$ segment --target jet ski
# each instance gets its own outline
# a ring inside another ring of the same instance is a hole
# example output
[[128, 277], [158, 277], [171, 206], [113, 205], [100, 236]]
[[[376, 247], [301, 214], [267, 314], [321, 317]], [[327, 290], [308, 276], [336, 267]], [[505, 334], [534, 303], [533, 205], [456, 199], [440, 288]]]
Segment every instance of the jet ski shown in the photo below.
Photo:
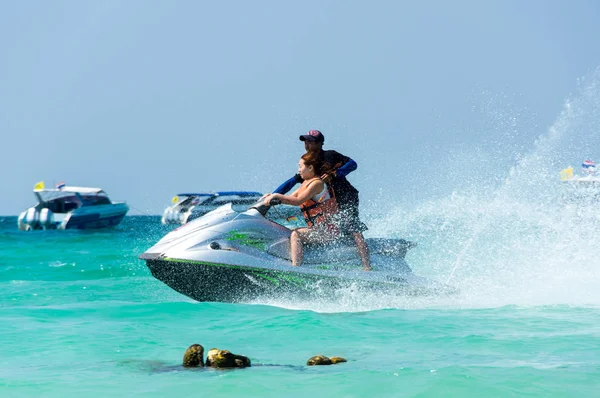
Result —
[[304, 258], [301, 266], [293, 266], [290, 257], [290, 240], [291, 230], [265, 217], [270, 207], [260, 202], [242, 213], [234, 211], [230, 202], [170, 232], [138, 258], [145, 261], [153, 276], [178, 292], [200, 302], [219, 302], [240, 303], [257, 302], [262, 299], [313, 300], [334, 300], [341, 291], [374, 291], [386, 294], [401, 295], [434, 295], [454, 292], [453, 288], [415, 275], [405, 261], [406, 252], [416, 244], [407, 240], [377, 238], [365, 239], [369, 248], [372, 271], [364, 272], [354, 241], [342, 240], [326, 245], [304, 246]]

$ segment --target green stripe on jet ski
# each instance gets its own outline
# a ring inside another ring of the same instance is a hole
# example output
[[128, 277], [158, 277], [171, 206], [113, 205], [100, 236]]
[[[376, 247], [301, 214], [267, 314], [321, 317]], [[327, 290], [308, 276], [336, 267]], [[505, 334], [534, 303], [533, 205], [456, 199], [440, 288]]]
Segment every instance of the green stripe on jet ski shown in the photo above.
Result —
[[267, 271], [257, 270], [253, 269], [251, 273], [253, 276], [261, 278], [271, 282], [278, 287], [282, 282], [285, 282], [295, 285], [298, 287], [306, 287], [307, 283], [307, 279], [312, 279], [316, 278], [313, 276], [308, 274], [308, 278], [304, 279], [289, 275], [287, 275], [280, 271]]
[[[277, 276], [286, 281], [297, 285], [304, 285], [306, 281], [306, 279], [299, 278], [295, 276], [282, 274], [281, 275], [277, 275]], [[308, 277], [312, 277], [315, 278], [312, 275]]]
[[272, 283], [277, 286], [281, 285], [280, 284], [280, 281], [274, 278], [268, 276], [261, 273], [255, 273], [252, 275], [263, 279]]
[[[294, 284], [298, 286], [305, 285], [308, 279], [315, 279], [332, 278], [324, 275], [313, 275], [307, 274], [304, 278], [292, 275], [285, 274], [285, 272], [276, 270], [257, 270], [256, 268], [218, 263], [204, 262], [205, 261], [186, 260], [166, 257], [161, 259], [163, 261], [182, 263], [191, 263], [201, 265], [248, 271], [254, 275], [259, 276], [272, 282], [278, 286], [281, 280]], [[272, 274], [280, 280], [274, 280]]]
[[247, 233], [242, 233], [234, 231], [231, 231], [226, 239], [226, 240], [230, 241], [234, 241], [246, 246], [254, 247], [261, 250], [265, 250], [266, 246], [265, 240], [257, 238], [250, 238]]
[[[240, 265], [234, 265], [201, 261], [196, 260], [180, 259], [172, 258], [168, 257], [164, 257], [159, 260], [165, 261], [183, 263], [190, 263], [194, 264], [225, 268], [241, 270], [245, 270], [255, 272], [265, 272], [279, 274], [283, 274], [281, 277], [290, 281], [294, 280], [299, 281], [304, 280], [300, 277], [285, 274], [285, 271], [277, 270], [259, 270], [253, 267], [249, 267]], [[315, 275], [307, 274], [306, 277], [309, 278], [330, 278], [330, 276], [324, 275]], [[314, 268], [324, 270], [328, 270], [332, 268], [323, 265], [314, 267]]]
[[204, 262], [205, 261], [189, 260], [172, 258], [168, 257], [164, 257], [159, 260], [165, 261], [183, 263], [189, 263], [203, 265], [218, 267], [242, 270], [254, 271], [257, 269], [250, 267], [244, 266], [232, 265], [220, 263]]

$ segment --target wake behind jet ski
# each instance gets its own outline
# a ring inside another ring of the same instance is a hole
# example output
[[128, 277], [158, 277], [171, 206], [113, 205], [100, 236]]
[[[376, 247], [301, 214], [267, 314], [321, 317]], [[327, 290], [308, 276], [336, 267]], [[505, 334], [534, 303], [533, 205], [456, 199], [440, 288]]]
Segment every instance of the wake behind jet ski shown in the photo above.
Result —
[[450, 287], [415, 275], [405, 261], [405, 253], [416, 244], [402, 239], [387, 239], [377, 238], [367, 239], [373, 271], [363, 272], [355, 243], [341, 240], [329, 244], [306, 247], [302, 266], [292, 266], [290, 258], [290, 240], [291, 230], [264, 217], [270, 207], [260, 202], [244, 212], [235, 212], [230, 204], [226, 204], [187, 224], [169, 233], [139, 257], [145, 261], [153, 276], [177, 291], [198, 301], [207, 302], [255, 302], [262, 299], [312, 299], [335, 301], [337, 292], [349, 289], [356, 291], [373, 291], [396, 295], [428, 295], [454, 292]]

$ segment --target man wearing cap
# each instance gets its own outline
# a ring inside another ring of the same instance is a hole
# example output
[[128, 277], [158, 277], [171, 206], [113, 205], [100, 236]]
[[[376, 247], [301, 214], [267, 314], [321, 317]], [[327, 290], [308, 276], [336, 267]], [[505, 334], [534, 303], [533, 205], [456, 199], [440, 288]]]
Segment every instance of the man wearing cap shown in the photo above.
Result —
[[[343, 233], [352, 233], [365, 271], [370, 271], [371, 267], [369, 258], [368, 249], [362, 233], [367, 229], [366, 225], [360, 221], [358, 208], [359, 202], [357, 189], [351, 185], [345, 176], [357, 169], [357, 163], [352, 159], [333, 150], [323, 150], [324, 136], [319, 130], [310, 130], [308, 133], [299, 137], [300, 141], [303, 141], [307, 152], [315, 151], [320, 153], [323, 160], [325, 167], [329, 172], [320, 177], [324, 182], [330, 184], [338, 203], [339, 210], [342, 215], [340, 222], [340, 228]], [[302, 183], [301, 175], [297, 174], [279, 186], [273, 193], [284, 194], [288, 192], [298, 183]]]

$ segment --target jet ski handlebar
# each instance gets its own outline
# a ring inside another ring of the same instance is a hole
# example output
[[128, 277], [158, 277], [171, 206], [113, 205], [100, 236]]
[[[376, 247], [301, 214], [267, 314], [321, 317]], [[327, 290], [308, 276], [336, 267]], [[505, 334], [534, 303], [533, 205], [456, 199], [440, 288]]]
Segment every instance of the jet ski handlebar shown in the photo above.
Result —
[[273, 206], [274, 206], [282, 204], [281, 200], [277, 199], [271, 199], [270, 204], [271, 205], [264, 204], [264, 203], [261, 198], [261, 200], [256, 203], [249, 208], [251, 208], [255, 209], [261, 214], [262, 214], [264, 217], [272, 205]]

